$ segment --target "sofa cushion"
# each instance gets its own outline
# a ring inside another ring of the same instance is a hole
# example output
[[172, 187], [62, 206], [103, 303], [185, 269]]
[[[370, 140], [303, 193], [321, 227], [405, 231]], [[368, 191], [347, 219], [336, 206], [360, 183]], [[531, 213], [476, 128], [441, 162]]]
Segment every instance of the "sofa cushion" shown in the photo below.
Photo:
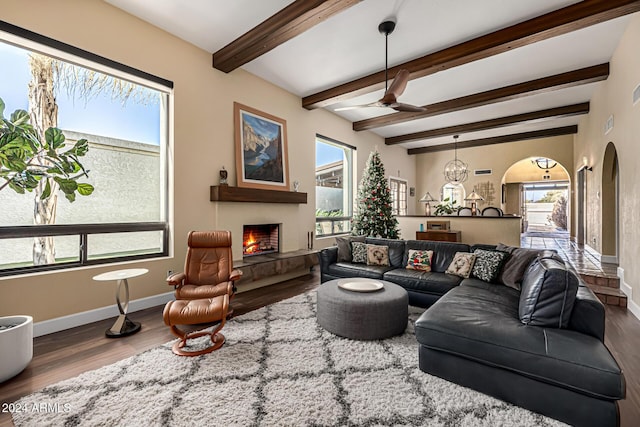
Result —
[[470, 252], [470, 246], [466, 244], [449, 242], [409, 240], [406, 243], [406, 248], [402, 265], [407, 265], [408, 255], [408, 250], [433, 250], [433, 255], [431, 265], [432, 272], [444, 273], [451, 263], [456, 252]]
[[408, 258], [406, 268], [416, 270], [428, 272], [432, 271], [431, 270], [431, 260], [433, 255], [433, 251], [423, 250], [408, 250]]
[[519, 303], [519, 318], [523, 324], [559, 328], [564, 328], [568, 327], [580, 279], [563, 262], [554, 258], [537, 258], [526, 271], [522, 282]]
[[498, 278], [498, 283], [520, 290], [522, 280], [525, 272], [533, 260], [540, 256], [547, 257], [551, 253], [547, 250], [524, 248], [510, 246], [499, 243], [495, 249], [506, 252], [510, 254]]
[[399, 268], [403, 268], [405, 264], [403, 264], [403, 258], [405, 250], [405, 241], [397, 239], [375, 238], [367, 237], [365, 241], [367, 244], [382, 245], [388, 247], [389, 262], [392, 267]]
[[520, 322], [518, 316], [519, 295], [516, 290], [503, 286], [496, 286], [476, 279], [464, 279], [460, 286], [451, 290], [425, 311], [415, 324], [416, 336], [419, 343], [428, 348], [445, 352], [524, 375], [528, 377], [599, 398], [619, 399], [624, 397], [624, 380], [618, 365], [602, 342], [591, 336], [574, 331], [527, 326]]
[[494, 250], [477, 249], [473, 252], [476, 256], [471, 273], [471, 276], [489, 283], [495, 283], [509, 254], [506, 252]]
[[342, 237], [336, 237], [336, 242], [338, 249], [338, 262], [352, 262], [352, 242], [365, 242], [365, 236], [344, 236]]
[[367, 252], [367, 265], [389, 266], [388, 246], [376, 245], [370, 244], [366, 244]]
[[340, 263], [331, 264], [328, 268], [327, 273], [333, 277], [348, 278], [355, 277], [359, 277], [377, 279], [382, 279], [385, 272], [394, 269], [389, 266], [369, 266], [365, 264], [349, 263], [340, 262]]
[[405, 269], [394, 269], [384, 273], [383, 279], [397, 284], [408, 290], [425, 293], [428, 293], [440, 296], [446, 293], [460, 284], [462, 278], [444, 273], [430, 272], [425, 272], [417, 270]]
[[352, 263], [367, 264], [367, 251], [366, 244], [362, 242], [352, 242]]
[[464, 278], [469, 278], [476, 258], [475, 254], [467, 252], [457, 252], [448, 268], [447, 267], [446, 273], [455, 275]]

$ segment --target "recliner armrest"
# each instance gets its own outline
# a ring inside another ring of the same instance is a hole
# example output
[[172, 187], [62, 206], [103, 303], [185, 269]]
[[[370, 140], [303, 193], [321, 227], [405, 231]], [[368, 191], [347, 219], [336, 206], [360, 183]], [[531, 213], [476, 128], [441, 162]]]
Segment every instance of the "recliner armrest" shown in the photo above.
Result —
[[240, 279], [242, 277], [243, 273], [241, 270], [236, 269], [232, 271], [231, 272], [229, 278], [230, 281], [236, 281]]
[[166, 280], [168, 285], [176, 287], [182, 285], [185, 278], [186, 278], [186, 274], [183, 272], [179, 272], [181, 273], [175, 273], [169, 276]]

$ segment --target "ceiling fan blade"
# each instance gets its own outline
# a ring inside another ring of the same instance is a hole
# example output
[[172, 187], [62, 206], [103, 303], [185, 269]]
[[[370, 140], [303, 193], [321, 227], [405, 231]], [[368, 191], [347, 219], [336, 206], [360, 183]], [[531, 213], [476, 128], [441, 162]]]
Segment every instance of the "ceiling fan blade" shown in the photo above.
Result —
[[378, 101], [379, 102], [372, 102], [374, 103], [360, 105], [350, 106], [340, 107], [333, 110], [334, 111], [344, 111], [363, 108], [376, 107], [384, 107], [386, 106], [382, 104]]
[[399, 70], [391, 84], [385, 94], [385, 97], [390, 94], [391, 94], [397, 99], [404, 91], [407, 85], [410, 75], [409, 71], [405, 69]]
[[402, 112], [422, 112], [426, 110], [426, 108], [421, 106], [416, 106], [408, 104], [400, 103], [395, 102], [388, 107], [392, 108], [397, 111]]

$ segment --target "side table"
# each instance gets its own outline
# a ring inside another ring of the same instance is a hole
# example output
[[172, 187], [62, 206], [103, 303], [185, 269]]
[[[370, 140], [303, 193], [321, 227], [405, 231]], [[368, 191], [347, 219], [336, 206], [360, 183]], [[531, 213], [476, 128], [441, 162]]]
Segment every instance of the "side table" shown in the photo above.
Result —
[[[113, 326], [105, 332], [106, 336], [111, 338], [128, 336], [137, 332], [141, 329], [141, 323], [134, 322], [127, 318], [129, 302], [129, 288], [127, 279], [143, 275], [147, 273], [149, 269], [141, 268], [131, 269], [118, 270], [104, 273], [94, 276], [92, 280], [101, 281], [111, 281], [116, 280], [118, 285], [116, 292], [116, 301], [118, 309], [120, 313]], [[124, 304], [121, 300], [120, 295], [124, 285]]]

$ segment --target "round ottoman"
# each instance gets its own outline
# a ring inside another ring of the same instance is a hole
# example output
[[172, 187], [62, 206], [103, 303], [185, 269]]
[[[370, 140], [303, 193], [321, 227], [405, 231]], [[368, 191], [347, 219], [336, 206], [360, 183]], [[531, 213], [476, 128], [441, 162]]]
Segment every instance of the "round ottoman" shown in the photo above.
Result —
[[[318, 288], [317, 297], [317, 322], [326, 330], [337, 335], [356, 340], [376, 340], [388, 338], [403, 333], [406, 328], [408, 320], [408, 296], [405, 289], [395, 284], [386, 281], [375, 279], [362, 279], [337, 279], [325, 282]], [[383, 284], [384, 288], [373, 292], [359, 292], [347, 290], [339, 287], [339, 283], [352, 282], [355, 280], [360, 281], [370, 280]]]

